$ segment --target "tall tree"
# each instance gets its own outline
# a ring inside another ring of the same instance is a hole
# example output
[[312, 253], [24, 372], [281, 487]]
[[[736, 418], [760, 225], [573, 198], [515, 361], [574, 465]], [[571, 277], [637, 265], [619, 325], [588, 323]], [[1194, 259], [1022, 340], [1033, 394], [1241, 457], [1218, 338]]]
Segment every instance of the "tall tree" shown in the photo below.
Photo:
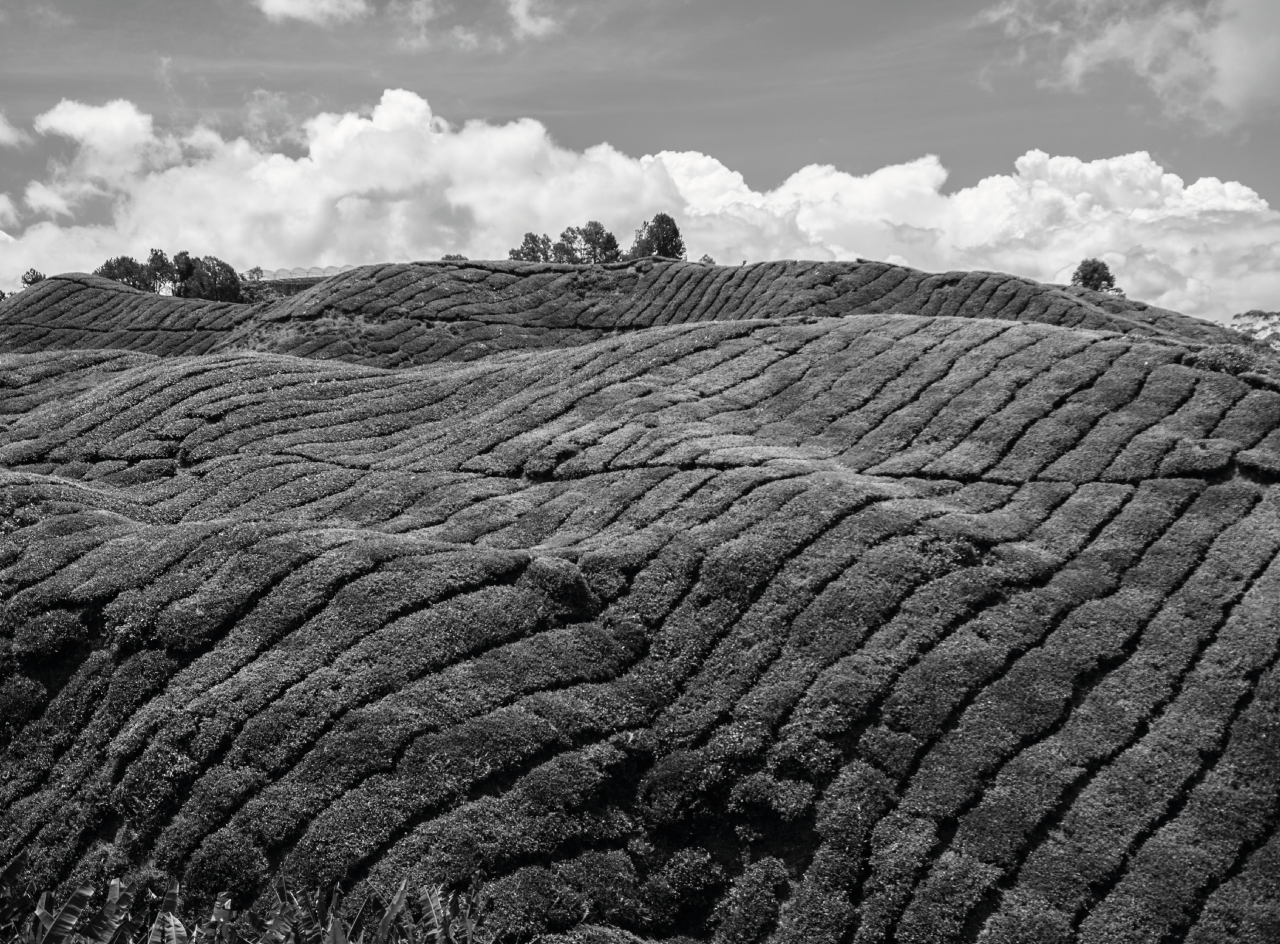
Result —
[[549, 236], [545, 235], [540, 236], [531, 232], [525, 234], [522, 245], [509, 251], [509, 259], [516, 261], [539, 262], [548, 262], [552, 261], [553, 246]]
[[174, 265], [162, 250], [151, 248], [146, 266], [151, 283], [150, 291], [157, 293], [171, 293], [176, 279], [176, 273]]
[[1118, 287], [1114, 276], [1105, 262], [1095, 258], [1089, 258], [1082, 261], [1073, 274], [1071, 284], [1095, 291], [1111, 294], [1124, 295], [1123, 291]]
[[621, 256], [621, 249], [614, 234], [605, 229], [602, 223], [592, 220], [577, 230], [582, 252], [583, 262], [597, 264], [617, 262]]
[[636, 231], [633, 245], [628, 255], [632, 258], [655, 256], [674, 259], [686, 259], [686, 248], [678, 227], [674, 219], [666, 213], [658, 213], [651, 221], [647, 221]]
[[574, 227], [567, 227], [552, 248], [552, 261], [564, 264], [582, 264], [584, 260], [585, 245], [582, 240], [580, 230]]

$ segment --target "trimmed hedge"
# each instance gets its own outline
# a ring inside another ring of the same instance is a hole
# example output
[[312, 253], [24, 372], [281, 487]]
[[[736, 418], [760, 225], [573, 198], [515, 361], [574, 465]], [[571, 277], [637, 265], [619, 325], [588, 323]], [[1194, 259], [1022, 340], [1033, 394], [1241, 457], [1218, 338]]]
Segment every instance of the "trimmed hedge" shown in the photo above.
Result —
[[54, 278], [0, 308], [0, 865], [23, 848], [20, 879], [60, 888], [177, 873], [200, 910], [226, 892], [266, 907], [277, 875], [298, 888], [340, 883], [354, 891], [486, 879], [486, 926], [501, 938], [587, 944], [703, 939], [729, 944], [1227, 940], [1236, 932], [1264, 940], [1279, 901], [1272, 877], [1280, 795], [1274, 760], [1280, 391], [1273, 361], [1225, 330], [1124, 300], [1108, 301], [992, 273], [929, 275], [878, 263], [788, 263], [716, 268], [651, 261], [601, 268], [475, 263], [368, 266], [256, 308], [143, 297], [83, 278]]

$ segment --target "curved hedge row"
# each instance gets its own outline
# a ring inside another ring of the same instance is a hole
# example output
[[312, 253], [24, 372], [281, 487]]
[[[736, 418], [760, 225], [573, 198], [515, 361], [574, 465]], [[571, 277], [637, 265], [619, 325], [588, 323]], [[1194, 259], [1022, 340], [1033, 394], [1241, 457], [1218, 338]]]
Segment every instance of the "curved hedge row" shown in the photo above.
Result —
[[[1255, 349], [1203, 345], [1213, 331], [1151, 316], [1124, 334], [1007, 318], [835, 313], [832, 300], [776, 287], [838, 270], [792, 263], [733, 270], [664, 264], [587, 272], [621, 282], [615, 310], [655, 291], [652, 312], [591, 336], [510, 310], [513, 331], [572, 331], [572, 342], [394, 368], [231, 348], [326, 305], [374, 325], [370, 299], [339, 297], [385, 272], [366, 268], [226, 327], [224, 305], [206, 309], [221, 353], [66, 350], [0, 354], [0, 859], [27, 850], [27, 877], [42, 884], [175, 872], [202, 903], [224, 888], [249, 901], [281, 870], [293, 884], [487, 881], [496, 933], [606, 944], [691, 936], [724, 944], [1269, 940], [1275, 930], [1280, 708], [1280, 385]], [[514, 280], [491, 290], [493, 312], [540, 279], [554, 287], [583, 270], [399, 266], [400, 293], [485, 271]]]
[[93, 276], [59, 276], [0, 303], [0, 345], [11, 351], [33, 352], [60, 349], [124, 349], [169, 356], [232, 351], [272, 352], [385, 367], [403, 367], [452, 360], [472, 361], [505, 351], [538, 350], [588, 343], [614, 334], [658, 326], [771, 317], [827, 317], [890, 313], [1038, 323], [1203, 344], [1248, 344], [1250, 339], [1234, 331], [1128, 299], [988, 272], [953, 272], [934, 275], [885, 263], [770, 262], [736, 268], [662, 260], [588, 266], [504, 262], [420, 263], [360, 267], [322, 282], [294, 296], [252, 307], [151, 296]]

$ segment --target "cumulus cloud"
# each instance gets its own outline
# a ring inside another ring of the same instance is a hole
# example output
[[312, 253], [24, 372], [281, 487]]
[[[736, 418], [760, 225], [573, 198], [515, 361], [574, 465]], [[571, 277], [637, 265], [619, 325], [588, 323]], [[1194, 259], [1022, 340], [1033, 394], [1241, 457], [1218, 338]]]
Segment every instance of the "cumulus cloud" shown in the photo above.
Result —
[[1280, 105], [1280, 5], [1273, 0], [1005, 0], [984, 12], [983, 21], [1001, 26], [1019, 45], [1021, 61], [1049, 65], [1044, 81], [1079, 90], [1088, 76], [1110, 65], [1129, 69], [1148, 84], [1172, 116], [1193, 117], [1217, 128], [1227, 128]]
[[296, 19], [319, 24], [325, 24], [355, 19], [369, 13], [371, 9], [366, 0], [255, 0], [256, 4], [270, 20]]
[[[943, 193], [948, 171], [935, 155], [857, 176], [822, 164], [802, 168], [774, 190], [758, 191], [713, 156], [670, 152], [634, 158], [604, 143], [580, 152], [558, 146], [538, 121], [446, 123], [415, 93], [389, 89], [368, 115], [321, 113], [301, 123], [305, 154], [290, 157], [267, 139], [227, 138], [204, 126], [177, 137], [157, 132], [149, 118], [125, 101], [93, 106], [65, 101], [38, 119], [37, 130], [74, 141], [75, 155], [27, 188], [25, 206], [9, 208], [6, 226], [15, 240], [0, 246], [0, 287], [13, 288], [18, 274], [33, 265], [45, 272], [85, 270], [118, 253], [143, 254], [152, 246], [219, 255], [241, 269], [345, 264], [437, 258], [446, 253], [501, 259], [526, 231], [556, 233], [597, 218], [627, 243], [636, 225], [661, 210], [677, 217], [693, 258], [707, 253], [725, 263], [783, 258], [850, 259], [859, 256], [905, 262], [927, 270], [994, 268], [1048, 281], [1065, 281], [1081, 257], [1102, 256], [1131, 296], [1191, 313], [1223, 318], [1241, 310], [1280, 308], [1280, 215], [1246, 185], [1207, 178], [1188, 184], [1143, 153], [1090, 162], [1029, 151], [1011, 170], [954, 193]], [[109, 222], [81, 220], [90, 196], [110, 196]]]
[[57, 214], [68, 214], [79, 205], [95, 197], [109, 197], [128, 189], [145, 169], [163, 165], [181, 156], [173, 139], [161, 139], [155, 135], [151, 116], [144, 114], [132, 103], [125, 100], [114, 100], [102, 106], [90, 106], [65, 99], [51, 110], [37, 117], [33, 127], [39, 134], [60, 136], [71, 140], [76, 146], [75, 157], [68, 163], [56, 163], [49, 181], [33, 181], [27, 186], [27, 204], [34, 209]]

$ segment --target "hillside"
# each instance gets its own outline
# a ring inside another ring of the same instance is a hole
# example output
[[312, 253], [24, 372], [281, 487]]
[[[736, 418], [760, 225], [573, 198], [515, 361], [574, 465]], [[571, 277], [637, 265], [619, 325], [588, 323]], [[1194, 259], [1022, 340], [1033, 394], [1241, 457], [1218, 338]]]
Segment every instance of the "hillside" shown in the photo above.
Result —
[[494, 898], [491, 927], [525, 944], [541, 933], [612, 942], [687, 937], [730, 943], [1274, 941], [1280, 930], [1280, 382], [1271, 356], [1232, 331], [1142, 304], [989, 273], [932, 275], [880, 264], [775, 263], [736, 268], [651, 262], [588, 268], [500, 263], [424, 264], [357, 268], [277, 303], [253, 307], [156, 298], [84, 275], [50, 279], [0, 305], [0, 861], [25, 848], [35, 882], [165, 871], [183, 875], [198, 902], [225, 887], [250, 900], [279, 869], [298, 882], [464, 881], [482, 869]]

